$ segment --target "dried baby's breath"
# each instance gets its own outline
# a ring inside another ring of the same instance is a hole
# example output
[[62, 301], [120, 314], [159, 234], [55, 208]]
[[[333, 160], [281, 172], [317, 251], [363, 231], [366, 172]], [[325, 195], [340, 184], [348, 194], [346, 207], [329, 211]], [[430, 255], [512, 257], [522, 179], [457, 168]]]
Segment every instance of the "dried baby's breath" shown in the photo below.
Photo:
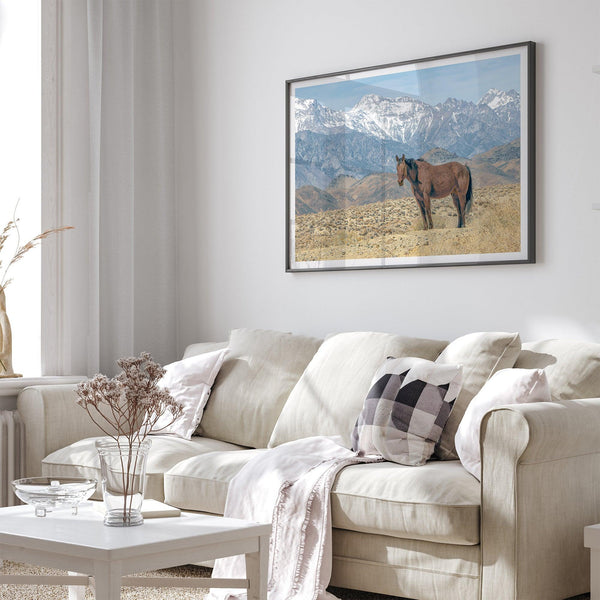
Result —
[[116, 362], [123, 371], [111, 379], [99, 373], [90, 380], [79, 383], [76, 390], [78, 398], [77, 403], [85, 409], [94, 423], [108, 436], [114, 440], [119, 450], [121, 465], [121, 475], [123, 498], [123, 521], [125, 524], [132, 515], [133, 489], [138, 461], [143, 460], [140, 445], [162, 416], [169, 411], [172, 419], [166, 426], [171, 425], [181, 414], [183, 409], [180, 403], [174, 400], [168, 391], [157, 384], [166, 372], [158, 363], [154, 362], [150, 354], [143, 351], [139, 357], [122, 358]]
[[170, 412], [172, 419], [164, 428], [172, 424], [182, 413], [182, 406], [170, 394], [167, 389], [157, 386], [165, 371], [147, 352], [142, 352], [139, 357], [120, 358], [117, 362], [122, 371], [112, 379], [100, 374], [95, 375], [91, 380], [81, 382], [77, 387], [78, 404], [86, 410], [95, 424], [108, 436], [119, 442], [119, 435], [128, 439], [130, 448], [134, 442], [142, 442], [164, 414]]

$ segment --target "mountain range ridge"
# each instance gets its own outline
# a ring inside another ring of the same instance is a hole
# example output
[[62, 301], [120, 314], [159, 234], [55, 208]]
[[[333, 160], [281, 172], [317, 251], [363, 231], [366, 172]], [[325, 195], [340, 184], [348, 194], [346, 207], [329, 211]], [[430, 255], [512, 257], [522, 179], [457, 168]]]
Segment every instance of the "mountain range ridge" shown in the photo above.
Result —
[[[402, 187], [398, 186], [396, 170], [368, 174], [361, 178], [340, 174], [323, 187], [307, 184], [295, 190], [295, 209], [297, 215], [316, 213], [323, 211], [341, 209], [399, 198], [413, 196], [412, 188], [408, 182]], [[467, 165], [471, 170], [474, 188], [517, 183], [520, 181], [520, 143], [518, 139], [469, 158], [459, 156], [443, 148], [435, 147], [419, 158], [435, 165], [451, 161], [457, 161]]]

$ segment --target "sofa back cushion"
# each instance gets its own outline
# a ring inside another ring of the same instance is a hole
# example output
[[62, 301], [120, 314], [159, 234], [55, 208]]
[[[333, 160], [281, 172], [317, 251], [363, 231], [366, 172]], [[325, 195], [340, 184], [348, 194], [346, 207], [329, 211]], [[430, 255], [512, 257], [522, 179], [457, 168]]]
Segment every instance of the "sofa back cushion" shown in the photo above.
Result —
[[544, 368], [549, 382], [551, 394], [554, 401], [600, 397], [600, 344], [592, 342], [583, 341], [550, 339], [536, 342], [524, 343], [515, 366], [522, 368]]
[[224, 342], [203, 342], [191, 344], [186, 347], [182, 359], [185, 359], [190, 357], [212, 352], [223, 349], [228, 347], [228, 341]]
[[458, 458], [455, 448], [454, 439], [459, 425], [467, 407], [472, 399], [495, 372], [502, 369], [513, 367], [521, 349], [521, 341], [518, 333], [493, 332], [478, 332], [462, 336], [448, 344], [436, 362], [444, 364], [459, 364], [463, 366], [462, 381], [462, 386], [435, 450], [435, 454], [442, 460], [454, 460]]
[[290, 395], [276, 424], [268, 446], [273, 447], [292, 440], [318, 435], [341, 436], [345, 446], [350, 448], [352, 431], [375, 373], [388, 356], [399, 357], [412, 356], [434, 360], [448, 342], [405, 337], [386, 333], [364, 332], [347, 332], [328, 337], [318, 350]]
[[212, 392], [197, 432], [205, 436], [244, 446], [256, 448], [266, 447], [278, 417], [291, 391], [321, 344], [322, 340], [275, 331], [239, 329], [231, 331], [227, 357], [212, 388]]

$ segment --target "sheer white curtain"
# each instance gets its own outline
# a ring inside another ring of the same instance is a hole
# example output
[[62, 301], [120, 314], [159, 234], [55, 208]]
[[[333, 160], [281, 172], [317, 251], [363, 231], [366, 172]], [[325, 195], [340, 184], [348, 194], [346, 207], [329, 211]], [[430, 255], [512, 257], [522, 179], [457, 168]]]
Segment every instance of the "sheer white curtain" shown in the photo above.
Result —
[[55, 294], [49, 293], [57, 309], [48, 311], [45, 333], [51, 331], [44, 341], [44, 371], [71, 373], [114, 372], [116, 358], [146, 350], [162, 363], [176, 358], [175, 310], [176, 214], [174, 198], [174, 166], [173, 43], [172, 8], [170, 0], [54, 0], [54, 10], [46, 8], [45, 35], [57, 38], [55, 110], [47, 120], [56, 119], [56, 141], [52, 137], [52, 128], [46, 124], [44, 150], [50, 155], [55, 147], [57, 180], [46, 179], [43, 192], [56, 199], [46, 212], [46, 221], [57, 220], [76, 226], [75, 234], [55, 250], [59, 284]]

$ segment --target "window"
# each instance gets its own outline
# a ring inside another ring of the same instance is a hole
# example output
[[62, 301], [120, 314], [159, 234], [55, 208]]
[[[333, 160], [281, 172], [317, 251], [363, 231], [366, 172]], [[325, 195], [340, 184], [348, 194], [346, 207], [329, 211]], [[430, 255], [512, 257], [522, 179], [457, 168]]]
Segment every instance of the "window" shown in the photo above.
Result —
[[[12, 218], [17, 201], [21, 242], [26, 242], [41, 231], [41, 0], [0, 0], [0, 79], [2, 92], [0, 96], [0, 229]], [[9, 275], [13, 280], [6, 290], [7, 310], [11, 322], [13, 345], [13, 365], [15, 372], [28, 376], [35, 376], [41, 374], [41, 260], [39, 248], [33, 250], [11, 268]], [[5, 263], [12, 253], [17, 237], [13, 235], [8, 241], [1, 257]]]

